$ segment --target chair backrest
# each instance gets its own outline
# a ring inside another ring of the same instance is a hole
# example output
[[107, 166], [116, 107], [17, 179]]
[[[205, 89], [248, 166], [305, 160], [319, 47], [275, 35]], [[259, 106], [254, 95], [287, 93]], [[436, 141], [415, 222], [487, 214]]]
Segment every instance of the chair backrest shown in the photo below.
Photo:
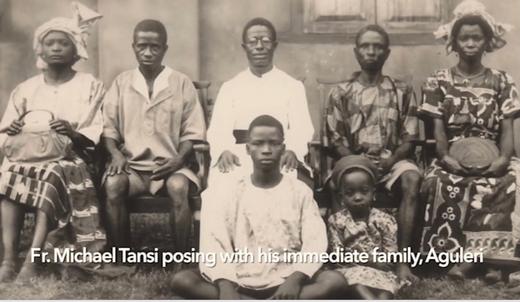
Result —
[[320, 188], [322, 187], [327, 176], [331, 173], [332, 167], [332, 158], [329, 156], [330, 152], [330, 146], [327, 134], [327, 111], [328, 99], [331, 89], [340, 84], [345, 82], [347, 80], [342, 80], [322, 78], [316, 78], [317, 86], [319, 91], [320, 105], [320, 114], [319, 133], [320, 153], [319, 158], [314, 159], [319, 161], [317, 167], [319, 167], [318, 171], [314, 171], [317, 176], [318, 183], [316, 185]]
[[342, 80], [322, 78], [317, 78], [316, 81], [317, 81], [320, 99], [320, 133], [319, 137], [323, 147], [328, 148], [329, 144], [326, 132], [327, 108], [328, 99], [331, 89], [338, 85], [347, 81], [348, 80]]
[[209, 107], [211, 104], [210, 102], [208, 90], [211, 85], [211, 81], [193, 81], [193, 83], [199, 94], [199, 100], [203, 109], [206, 126], [207, 128], [209, 125], [209, 115], [210, 117]]

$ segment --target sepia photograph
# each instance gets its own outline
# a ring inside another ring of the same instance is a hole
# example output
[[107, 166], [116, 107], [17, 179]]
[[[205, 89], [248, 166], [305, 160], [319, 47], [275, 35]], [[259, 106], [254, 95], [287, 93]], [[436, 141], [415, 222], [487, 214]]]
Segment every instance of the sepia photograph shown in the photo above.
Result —
[[520, 295], [520, 99], [515, 81], [520, 81], [520, 0], [0, 0], [0, 300], [162, 300], [185, 299], [232, 300], [250, 299], [449, 300], [516, 300]]

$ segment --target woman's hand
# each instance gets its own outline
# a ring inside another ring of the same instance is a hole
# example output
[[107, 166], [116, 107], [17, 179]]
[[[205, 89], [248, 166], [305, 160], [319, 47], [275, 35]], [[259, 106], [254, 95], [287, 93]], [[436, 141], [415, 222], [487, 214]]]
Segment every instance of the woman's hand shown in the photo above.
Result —
[[58, 133], [67, 136], [72, 139], [74, 137], [76, 133], [68, 121], [64, 120], [54, 120], [50, 121], [50, 127]]
[[22, 130], [22, 128], [25, 124], [24, 121], [15, 119], [11, 124], [6, 130], [7, 135], [12, 136], [19, 134]]
[[448, 172], [459, 175], [467, 174], [469, 172], [464, 168], [462, 167], [458, 161], [454, 158], [448, 155], [446, 155], [441, 159], [441, 164]]
[[507, 169], [509, 165], [510, 160], [506, 157], [505, 156], [501, 156], [492, 162], [492, 163], [489, 168], [482, 173], [484, 176], [491, 177], [496, 177], [503, 176], [507, 171]]

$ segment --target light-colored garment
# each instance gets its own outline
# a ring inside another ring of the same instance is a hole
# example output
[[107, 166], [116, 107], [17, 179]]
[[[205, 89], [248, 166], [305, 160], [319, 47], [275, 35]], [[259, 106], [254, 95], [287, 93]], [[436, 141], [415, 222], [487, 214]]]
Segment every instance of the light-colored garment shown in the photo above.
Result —
[[[17, 86], [12, 93], [8, 104], [0, 125], [0, 129], [5, 129], [16, 119], [29, 110], [47, 110], [54, 114], [55, 119], [62, 119], [67, 121], [71, 124], [72, 128], [86, 137], [96, 144], [98, 143], [103, 126], [102, 116], [100, 110], [102, 103], [104, 92], [104, 84], [89, 74], [80, 72], [76, 72], [73, 78], [67, 82], [56, 86], [45, 83], [43, 73], [31, 78]], [[6, 133], [0, 134], [0, 145], [5, 141]]]
[[77, 55], [84, 60], [88, 60], [87, 45], [88, 30], [95, 22], [103, 16], [91, 10], [80, 3], [73, 1], [71, 4], [73, 12], [73, 18], [66, 18], [60, 17], [51, 19], [38, 27], [35, 32], [33, 43], [33, 47], [37, 57], [36, 66], [40, 69], [46, 69], [47, 65], [41, 57], [43, 40], [48, 33], [52, 31], [58, 31], [66, 34], [75, 46]]
[[[158, 167], [154, 161], [160, 158], [171, 158], [177, 156], [180, 143], [190, 140], [197, 140], [204, 141], [206, 137], [206, 128], [203, 111], [198, 99], [198, 94], [192, 82], [187, 76], [166, 66], [154, 81], [153, 93], [150, 99], [145, 78], [140, 71], [136, 69], [124, 72], [115, 79], [105, 98], [103, 110], [104, 124], [103, 136], [114, 140], [121, 144], [121, 151], [127, 156], [130, 167], [138, 171], [151, 171]], [[201, 182], [191, 169], [186, 166], [176, 172], [184, 175], [199, 187]]]
[[[83, 247], [92, 252], [103, 250], [106, 240], [105, 232], [101, 226], [99, 215], [99, 204], [90, 171], [86, 163], [78, 155], [73, 158], [35, 164], [10, 162], [5, 157], [0, 172], [0, 194], [13, 202], [42, 210], [47, 215], [51, 229], [46, 239], [46, 248], [74, 248], [79, 249]], [[77, 72], [71, 80], [56, 86], [46, 84], [43, 75], [33, 77], [17, 86], [13, 92], [0, 125], [3, 130], [28, 110], [46, 110], [52, 112], [55, 118], [68, 121], [74, 129], [96, 144], [99, 140], [103, 125], [100, 108], [102, 104], [104, 92], [103, 84], [89, 74]], [[1, 142], [5, 141], [6, 134], [0, 134]]]
[[[338, 250], [342, 250], [346, 252], [351, 252], [355, 251], [365, 253], [372, 254], [375, 248], [379, 248], [377, 252], [397, 252], [397, 224], [395, 220], [392, 216], [372, 207], [370, 211], [367, 221], [355, 221], [347, 208], [330, 216], [328, 222], [329, 243], [331, 247], [332, 251]], [[396, 275], [391, 271], [385, 271], [355, 263], [340, 264], [337, 270], [344, 275], [349, 285], [359, 284], [388, 291], [394, 294], [399, 288], [399, 283]]]
[[284, 128], [286, 149], [294, 152], [301, 162], [308, 151], [307, 144], [312, 138], [314, 131], [308, 108], [305, 90], [303, 84], [274, 66], [273, 69], [259, 77], [254, 75], [249, 68], [223, 84], [217, 97], [208, 133], [208, 141], [211, 147], [211, 155], [214, 164], [224, 150], [229, 150], [238, 156], [242, 162], [251, 161], [246, 154], [244, 145], [236, 145], [232, 130], [247, 130], [251, 122], [257, 117], [264, 114], [270, 115], [280, 121]]
[[[247, 130], [251, 122], [257, 117], [265, 114], [270, 115], [280, 121], [284, 128], [286, 150], [290, 150], [295, 153], [299, 161], [303, 161], [308, 151], [307, 143], [312, 139], [314, 130], [307, 103], [305, 89], [302, 83], [275, 67], [260, 77], [253, 74], [249, 68], [223, 84], [217, 97], [208, 133], [208, 139], [212, 159], [208, 182], [208, 188], [202, 193], [202, 199], [206, 202], [215, 202], [213, 188], [224, 186], [245, 176], [252, 172], [252, 161], [246, 150], [245, 144], [236, 144], [233, 134], [233, 130]], [[221, 154], [224, 150], [229, 150], [238, 157], [241, 165], [234, 167], [233, 171], [225, 174], [220, 172], [216, 164]], [[292, 177], [296, 178], [296, 171], [288, 172], [282, 171]]]
[[[323, 253], [327, 248], [327, 242], [325, 225], [319, 213], [318, 206], [314, 200], [312, 191], [302, 182], [291, 177], [284, 176], [279, 184], [273, 188], [265, 189], [254, 186], [249, 175], [234, 183], [216, 189], [218, 203], [203, 203], [201, 222], [201, 237], [200, 252], [205, 253], [216, 253], [218, 260], [220, 253], [232, 253], [237, 249], [246, 249], [256, 255], [259, 247], [267, 253], [270, 248], [272, 253], [283, 253], [285, 249], [290, 252], [304, 252]], [[253, 261], [237, 263], [223, 263], [219, 259], [214, 267], [210, 267], [201, 262], [199, 266], [202, 274], [211, 282], [223, 278], [234, 282], [243, 287], [254, 289], [264, 289], [280, 285], [292, 273], [298, 271], [312, 277], [322, 265], [318, 262], [302, 263], [292, 263], [259, 261], [258, 257]]]

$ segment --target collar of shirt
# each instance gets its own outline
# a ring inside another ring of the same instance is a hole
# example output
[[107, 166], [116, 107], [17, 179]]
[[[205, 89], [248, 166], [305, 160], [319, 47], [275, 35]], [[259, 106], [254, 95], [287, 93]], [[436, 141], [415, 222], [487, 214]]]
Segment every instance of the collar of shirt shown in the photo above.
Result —
[[361, 71], [355, 71], [350, 77], [347, 81], [350, 82], [356, 83], [365, 88], [375, 87], [379, 86], [384, 89], [388, 90], [389, 89], [393, 89], [393, 85], [392, 84], [389, 76], [382, 74], [382, 76], [380, 82], [373, 85], [366, 85], [362, 83], [359, 81], [359, 77], [361, 73]]
[[147, 83], [146, 85], [146, 80], [143, 75], [137, 67], [134, 72], [132, 85], [139, 93], [143, 95], [148, 103], [151, 103], [153, 99], [157, 97], [162, 90], [168, 88], [169, 84], [168, 79], [172, 73], [172, 69], [167, 66], [166, 65], [161, 72], [156, 78], [153, 85], [153, 93], [151, 98], [149, 97]]
[[277, 67], [273, 65], [273, 68], [269, 71], [265, 73], [260, 76], [255, 75], [251, 70], [250, 68], [247, 68], [247, 74], [250, 78], [259, 79], [268, 79], [276, 77], [277, 74], [278, 76], [279, 71]]

